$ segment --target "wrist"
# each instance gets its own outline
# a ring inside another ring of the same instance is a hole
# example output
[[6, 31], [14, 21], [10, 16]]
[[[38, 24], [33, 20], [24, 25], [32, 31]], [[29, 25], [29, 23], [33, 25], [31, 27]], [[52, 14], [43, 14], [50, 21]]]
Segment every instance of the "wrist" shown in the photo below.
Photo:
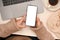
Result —
[[11, 19], [12, 24], [13, 22], [14, 29], [15, 27], [18, 31], [19, 29], [19, 27], [17, 25], [17, 21], [14, 17], [13, 19]]
[[40, 25], [36, 25], [36, 27], [34, 28], [30, 28], [34, 31], [38, 31], [42, 29], [43, 28], [43, 24], [41, 23]]

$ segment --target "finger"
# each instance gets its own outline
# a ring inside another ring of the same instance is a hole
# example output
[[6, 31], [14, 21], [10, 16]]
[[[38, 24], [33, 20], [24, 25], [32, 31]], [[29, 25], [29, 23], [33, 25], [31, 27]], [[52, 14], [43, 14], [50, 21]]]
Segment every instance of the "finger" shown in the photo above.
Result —
[[17, 20], [17, 24], [21, 25], [22, 24], [25, 22], [25, 16], [22, 16], [24, 17], [20, 17], [22, 18]]
[[20, 24], [19, 27], [23, 27], [21, 28], [26, 27], [25, 23], [24, 22], [21, 26]]
[[26, 22], [26, 15], [24, 15], [23, 18], [23, 22]]
[[24, 20], [23, 21], [27, 20], [26, 19], [26, 14], [23, 15], [25, 16], [20, 17], [21, 19], [16, 20], [16, 22], [20, 21], [23, 17]]
[[26, 16], [25, 15], [16, 20], [19, 21], [23, 18], [25, 22]]
[[40, 22], [40, 20], [37, 16], [36, 23]]
[[36, 24], [39, 25], [40, 25], [40, 20], [37, 16]]
[[40, 20], [41, 19], [37, 18], [37, 24], [40, 24]]
[[24, 18], [23, 21], [24, 22], [26, 22], [26, 16], [22, 17]]
[[21, 24], [23, 22], [24, 18], [23, 16], [18, 22]]
[[19, 25], [20, 28], [25, 28], [27, 26], [23, 25]]
[[25, 27], [21, 24], [23, 23], [23, 19], [23, 18], [19, 20], [21, 21], [17, 21], [17, 23], [18, 27]]
[[16, 18], [17, 21], [19, 21], [25, 16], [21, 16], [21, 17]]
[[16, 22], [20, 21], [22, 19], [18, 19]]

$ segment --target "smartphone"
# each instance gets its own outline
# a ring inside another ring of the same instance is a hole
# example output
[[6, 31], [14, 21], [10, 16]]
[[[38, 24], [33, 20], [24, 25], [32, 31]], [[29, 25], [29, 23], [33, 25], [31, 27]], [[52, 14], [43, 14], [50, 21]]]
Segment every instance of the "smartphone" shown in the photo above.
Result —
[[31, 26], [34, 27], [36, 22], [37, 10], [37, 6], [28, 6], [27, 9], [27, 13], [26, 20], [26, 24], [27, 26]]

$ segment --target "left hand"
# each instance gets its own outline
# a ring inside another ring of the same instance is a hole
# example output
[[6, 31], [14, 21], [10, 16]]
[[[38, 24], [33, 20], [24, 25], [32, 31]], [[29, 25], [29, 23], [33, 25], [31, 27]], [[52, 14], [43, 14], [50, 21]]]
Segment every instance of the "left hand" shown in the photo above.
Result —
[[21, 29], [26, 27], [25, 22], [25, 16], [21, 17], [21, 19], [16, 20], [16, 22], [18, 29]]

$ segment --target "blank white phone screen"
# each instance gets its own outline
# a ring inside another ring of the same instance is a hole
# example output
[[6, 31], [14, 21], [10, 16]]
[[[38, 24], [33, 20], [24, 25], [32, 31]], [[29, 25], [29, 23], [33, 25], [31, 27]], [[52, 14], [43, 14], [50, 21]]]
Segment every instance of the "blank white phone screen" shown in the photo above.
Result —
[[35, 26], [36, 19], [37, 7], [38, 6], [28, 6], [27, 11], [26, 23], [26, 25], [31, 26]]

